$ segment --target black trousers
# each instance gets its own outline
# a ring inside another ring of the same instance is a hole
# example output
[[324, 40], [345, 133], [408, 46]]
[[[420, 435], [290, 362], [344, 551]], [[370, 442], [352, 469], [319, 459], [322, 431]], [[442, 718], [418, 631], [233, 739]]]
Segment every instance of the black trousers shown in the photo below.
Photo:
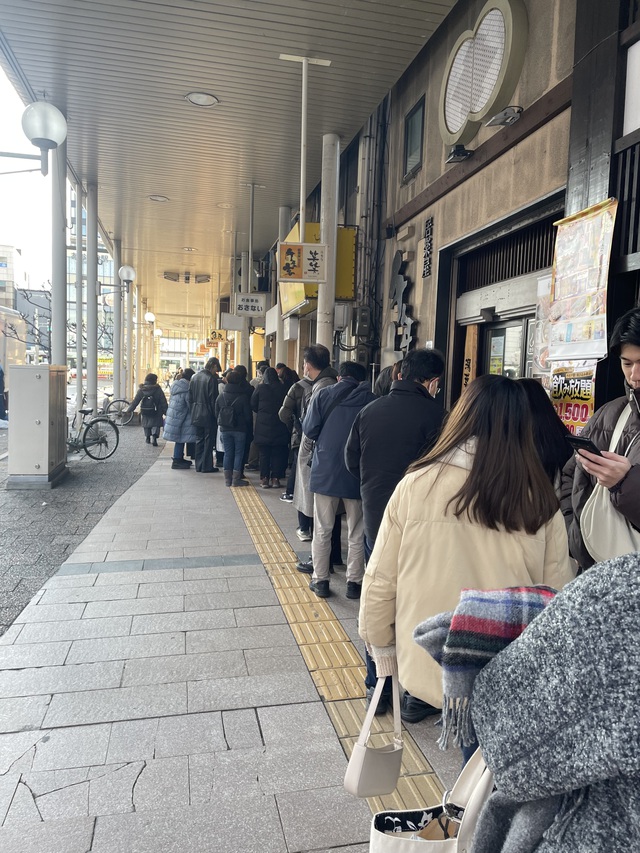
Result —
[[196, 427], [197, 439], [195, 453], [195, 468], [196, 472], [212, 472], [214, 468], [213, 459], [213, 454], [215, 443], [216, 432], [217, 428], [215, 422], [213, 422], [204, 427]]
[[284, 477], [288, 452], [288, 447], [285, 445], [259, 445], [259, 454], [260, 476], [263, 480], [273, 478], [280, 479]]

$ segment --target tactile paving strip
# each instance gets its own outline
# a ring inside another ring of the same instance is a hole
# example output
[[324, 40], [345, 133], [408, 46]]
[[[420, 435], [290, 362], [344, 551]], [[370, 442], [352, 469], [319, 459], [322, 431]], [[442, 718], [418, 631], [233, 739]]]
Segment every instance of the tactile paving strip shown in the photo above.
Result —
[[[365, 669], [361, 657], [328, 604], [320, 600], [308, 590], [309, 578], [295, 570], [297, 557], [255, 488], [246, 487], [232, 492], [259, 556], [270, 578], [306, 664], [328, 712], [346, 755], [350, 755], [366, 714], [364, 682]], [[403, 735], [404, 744], [402, 774], [394, 794], [367, 800], [372, 812], [390, 809], [416, 809], [437, 804], [442, 801], [443, 789], [436, 775], [410, 734], [405, 731]], [[388, 714], [374, 718], [371, 733], [372, 745], [382, 745], [390, 742], [393, 735], [393, 715]]]

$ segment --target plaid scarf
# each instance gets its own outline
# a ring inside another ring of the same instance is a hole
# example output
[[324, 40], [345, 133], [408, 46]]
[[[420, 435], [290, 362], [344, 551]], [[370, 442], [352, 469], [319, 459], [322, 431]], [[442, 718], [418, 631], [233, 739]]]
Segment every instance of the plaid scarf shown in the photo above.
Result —
[[446, 749], [451, 736], [456, 745], [469, 746], [476, 741], [470, 710], [470, 706], [474, 680], [483, 667], [504, 648], [521, 634], [528, 625], [555, 596], [557, 590], [544, 586], [533, 586], [484, 591], [472, 589], [462, 589], [459, 603], [454, 612], [442, 613], [419, 624], [414, 631], [414, 640], [426, 650], [443, 668], [443, 690], [442, 733], [438, 742], [441, 749]]

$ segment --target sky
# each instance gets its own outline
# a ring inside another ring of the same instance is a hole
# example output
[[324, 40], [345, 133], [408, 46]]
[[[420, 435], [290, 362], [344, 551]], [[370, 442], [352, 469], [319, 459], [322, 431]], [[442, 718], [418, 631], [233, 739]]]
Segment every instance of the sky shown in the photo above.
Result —
[[[51, 277], [51, 176], [43, 177], [39, 170], [33, 173], [10, 175], [0, 174], [0, 244], [14, 246], [22, 250], [23, 263], [31, 288], [38, 288]], [[21, 126], [21, 118], [25, 107], [0, 67], [0, 152], [38, 154], [39, 150], [26, 139]], [[38, 167], [38, 162], [0, 157], [0, 172]]]

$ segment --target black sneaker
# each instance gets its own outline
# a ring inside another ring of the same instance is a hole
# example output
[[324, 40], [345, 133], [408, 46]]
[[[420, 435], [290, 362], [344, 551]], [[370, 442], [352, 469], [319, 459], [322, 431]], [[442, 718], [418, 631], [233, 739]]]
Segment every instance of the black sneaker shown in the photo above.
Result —
[[173, 459], [171, 467], [173, 469], [188, 469], [191, 467], [191, 463], [186, 461], [187, 460]]
[[285, 492], [280, 496], [279, 500], [283, 502], [292, 503], [293, 501], [293, 495], [289, 493]]
[[316, 594], [319, 598], [328, 598], [330, 595], [329, 580], [312, 580], [309, 585], [309, 589]]
[[[384, 693], [384, 689], [379, 701], [374, 716], [380, 716], [385, 714], [391, 706], [391, 696]], [[366, 689], [366, 708], [368, 709], [371, 703], [375, 689], [372, 687]]]
[[362, 584], [354, 582], [347, 582], [346, 587], [346, 598], [355, 600], [360, 599], [361, 595]]
[[300, 572], [307, 574], [313, 574], [313, 564], [311, 559], [307, 561], [298, 561], [296, 564], [296, 569]]
[[417, 723], [429, 716], [440, 714], [441, 710], [405, 692], [401, 699], [401, 718], [403, 722], [412, 723]]

